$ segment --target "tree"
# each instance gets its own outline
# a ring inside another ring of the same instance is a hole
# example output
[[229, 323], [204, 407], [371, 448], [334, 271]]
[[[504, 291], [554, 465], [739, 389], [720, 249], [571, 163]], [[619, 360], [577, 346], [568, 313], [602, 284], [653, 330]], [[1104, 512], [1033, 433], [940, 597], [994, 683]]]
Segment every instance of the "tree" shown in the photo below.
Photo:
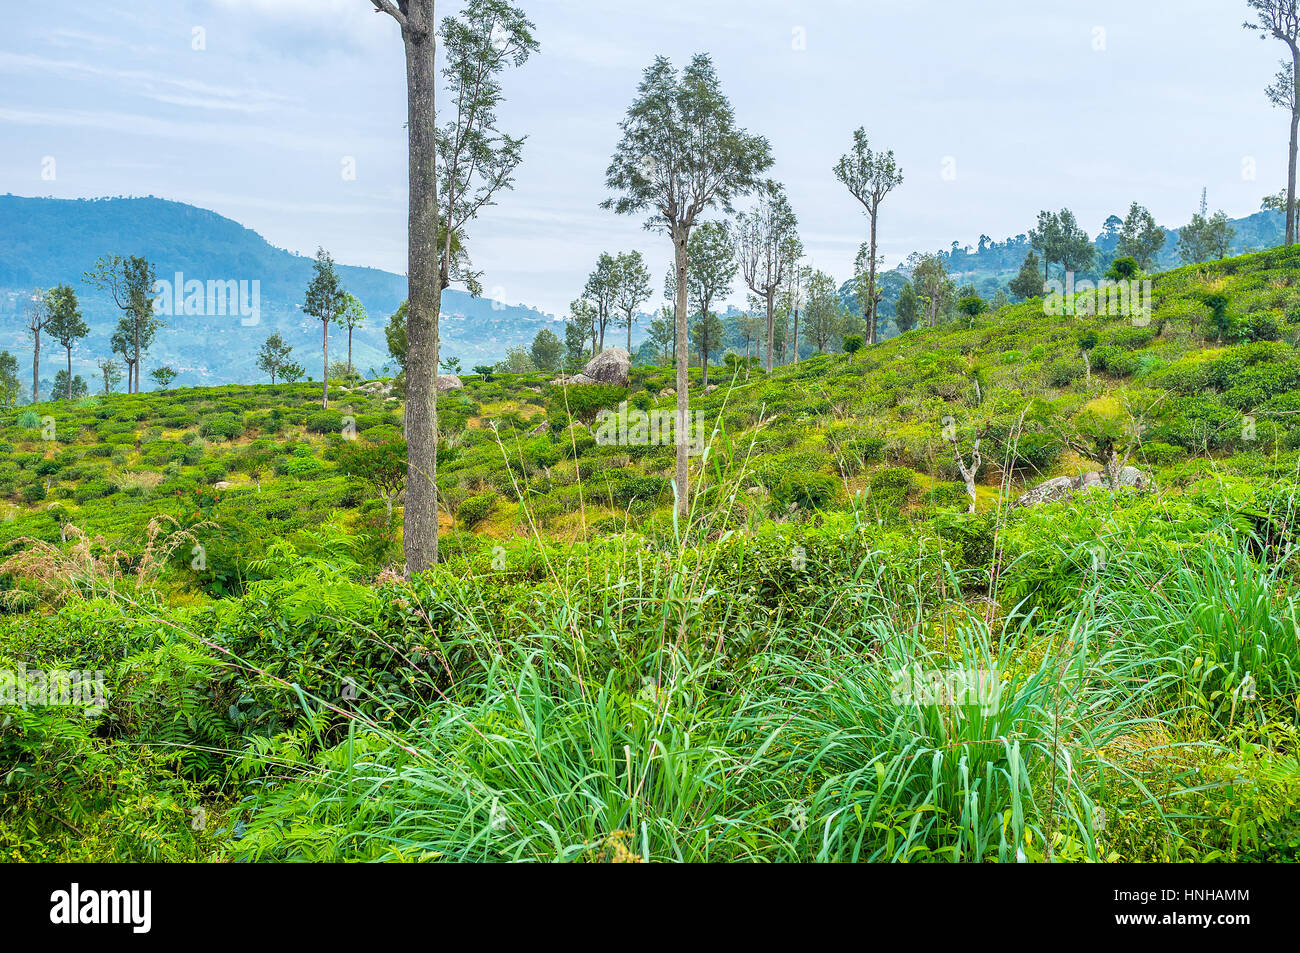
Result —
[[367, 484], [376, 493], [386, 506], [388, 532], [390, 536], [393, 530], [393, 507], [403, 492], [407, 479], [407, 445], [405, 441], [396, 440], [374, 445], [359, 442], [345, 443], [339, 455], [338, 466], [342, 472]]
[[409, 305], [405, 300], [389, 318], [385, 325], [385, 334], [386, 344], [390, 355], [398, 366], [400, 373], [405, 373], [408, 346], [407, 329], [409, 318]]
[[963, 479], [970, 500], [968, 514], [975, 514], [977, 501], [976, 478], [982, 465], [981, 443], [985, 433], [981, 432], [974, 441], [969, 464], [959, 445], [955, 426], [945, 428], [944, 438], [952, 447], [956, 465]]
[[592, 344], [592, 355], [598, 354], [604, 350], [604, 337], [614, 309], [619, 287], [619, 270], [618, 259], [607, 253], [602, 253], [599, 257], [596, 267], [589, 277], [583, 291], [583, 300], [589, 303], [593, 310], [586, 315], [591, 318]]
[[368, 316], [361, 302], [351, 293], [345, 292], [343, 305], [335, 320], [339, 326], [347, 330], [348, 338], [348, 348], [347, 367], [349, 377], [354, 373], [354, 366], [352, 356], [353, 332], [358, 329], [363, 329]]
[[615, 271], [616, 275], [613, 305], [622, 315], [627, 332], [627, 349], [630, 356], [632, 352], [631, 340], [633, 327], [639, 308], [652, 296], [651, 275], [640, 252], [635, 250], [629, 253], [620, 254], [615, 261]]
[[177, 376], [177, 372], [172, 368], [168, 366], [162, 366], [152, 371], [150, 376], [162, 390], [167, 390], [170, 386]]
[[18, 376], [19, 366], [17, 358], [12, 355], [7, 351], [0, 351], [0, 408], [8, 409], [16, 406], [21, 393], [21, 386]]
[[504, 0], [469, 0], [459, 17], [444, 17], [440, 28], [446, 64], [442, 72], [450, 92], [453, 119], [437, 130], [437, 154], [440, 194], [442, 198], [439, 267], [442, 290], [455, 281], [463, 281], [473, 296], [480, 296], [479, 274], [473, 272], [462, 242], [469, 225], [484, 208], [494, 205], [497, 193], [513, 189], [515, 171], [521, 162], [526, 137], [513, 137], [497, 130], [497, 109], [504, 98], [500, 77], [507, 66], [522, 67], [539, 47], [533, 35], [534, 25], [519, 8]]
[[913, 282], [909, 281], [902, 286], [896, 306], [896, 313], [895, 322], [900, 334], [904, 334], [911, 330], [917, 325], [920, 311], [920, 306]]
[[281, 366], [280, 373], [283, 381], [290, 384], [295, 383], [302, 379], [305, 375], [305, 370], [302, 365], [295, 363], [289, 363]]
[[[437, 562], [438, 550], [436, 375], [438, 363], [437, 341], [441, 294], [460, 256], [452, 257], [459, 235], [455, 220], [466, 222], [491, 201], [495, 192], [512, 185], [510, 157], [520, 155], [513, 141], [493, 136], [495, 107], [502, 97], [496, 77], [505, 64], [534, 49], [529, 35], [519, 35], [525, 23], [508, 4], [470, 2], [463, 22], [475, 25], [448, 43], [447, 71], [453, 83], [459, 133], [450, 139], [438, 130], [436, 118], [437, 74], [435, 0], [368, 0], [376, 11], [389, 15], [400, 25], [405, 52], [407, 85], [409, 177], [407, 350], [405, 423], [408, 440], [407, 506], [403, 539], [407, 574], [421, 573]], [[455, 210], [442, 229], [438, 195], [440, 178], [447, 183], [447, 203]], [[494, 43], [487, 15], [493, 11], [511, 14]], [[472, 184], [477, 169], [483, 185], [476, 190]]]
[[1026, 256], [1018, 274], [1008, 285], [1009, 291], [1022, 301], [1042, 295], [1044, 282], [1039, 276], [1039, 260], [1035, 252], [1029, 251]]
[[1246, 29], [1258, 32], [1262, 39], [1275, 38], [1285, 43], [1291, 52], [1291, 64], [1282, 61], [1282, 68], [1274, 83], [1266, 92], [1272, 104], [1290, 111], [1290, 134], [1288, 158], [1288, 177], [1286, 207], [1286, 244], [1296, 243], [1297, 171], [1297, 153], [1300, 146], [1300, 0], [1247, 0], [1247, 6], [1256, 14], [1256, 22], [1242, 24]]
[[757, 205], [752, 211], [739, 215], [736, 232], [736, 251], [744, 281], [749, 289], [763, 301], [766, 309], [767, 342], [764, 368], [770, 373], [774, 366], [775, 338], [775, 301], [791, 270], [803, 255], [797, 234], [797, 219], [781, 185], [768, 180], [763, 186]]
[[530, 354], [533, 364], [542, 371], [552, 373], [559, 371], [561, 367], [565, 353], [565, 346], [554, 332], [548, 328], [541, 328], [533, 340], [530, 350]]
[[937, 254], [923, 254], [914, 259], [912, 278], [919, 294], [926, 302], [927, 325], [933, 327], [937, 326], [939, 316], [954, 291], [954, 284], [948, 277], [942, 256]]
[[1084, 405], [1072, 421], [1065, 438], [1066, 445], [1084, 457], [1102, 466], [1110, 489], [1119, 490], [1122, 471], [1141, 442], [1144, 431], [1143, 414], [1134, 415], [1129, 406], [1113, 397], [1106, 396], [1097, 398]]
[[164, 326], [154, 307], [155, 278], [153, 264], [139, 256], [123, 257], [112, 255], [99, 258], [91, 271], [84, 276], [87, 282], [107, 292], [124, 315], [118, 326], [132, 352], [129, 368], [134, 373], [134, 381], [128, 388], [129, 392], [140, 393], [141, 358], [151, 345], [158, 330]]
[[33, 338], [33, 376], [32, 399], [33, 403], [39, 402], [39, 367], [41, 344], [41, 332], [45, 327], [49, 316], [45, 292], [38, 288], [34, 290], [25, 305], [24, 319], [26, 330]]
[[65, 395], [61, 399], [76, 400], [86, 397], [89, 391], [86, 381], [79, 375], [71, 376], [65, 369], [60, 369], [55, 376], [53, 391], [55, 395]]
[[695, 229], [688, 243], [688, 299], [694, 312], [702, 316], [694, 334], [697, 348], [701, 351], [703, 372], [702, 387], [708, 384], [708, 354], [720, 349], [723, 333], [722, 323], [712, 312], [713, 301], [731, 289], [737, 270], [730, 229], [725, 223], [705, 222]]
[[701, 356], [702, 378], [702, 386], [708, 388], [709, 355], [718, 351], [721, 346], [724, 330], [721, 320], [713, 313], [703, 310], [692, 328], [691, 336]]
[[1058, 216], [1058, 222], [1060, 231], [1057, 258], [1066, 273], [1084, 271], [1093, 264], [1096, 254], [1096, 248], [1088, 234], [1077, 222], [1074, 213], [1067, 209], [1062, 209]]
[[1178, 252], [1184, 262], [1198, 264], [1214, 259], [1223, 259], [1229, 254], [1235, 233], [1225, 213], [1221, 210], [1208, 217], [1203, 211], [1194, 214], [1191, 223], [1179, 231]]
[[71, 384], [72, 380], [71, 353], [77, 342], [89, 335], [89, 328], [83, 319], [75, 292], [70, 286], [61, 284], [47, 292], [46, 303], [49, 313], [45, 329], [67, 351], [67, 375], [65, 379], [66, 398], [72, 400]]
[[594, 308], [584, 299], [578, 299], [570, 304], [570, 314], [565, 323], [565, 370], [574, 372], [584, 367], [591, 355], [586, 349], [586, 342], [591, 335], [594, 322]]
[[1144, 271], [1150, 271], [1154, 265], [1157, 255], [1166, 242], [1166, 231], [1157, 224], [1151, 213], [1144, 207], [1134, 201], [1121, 227], [1116, 248], [1116, 257], [1132, 257]]
[[831, 276], [818, 270], [813, 272], [808, 282], [805, 324], [807, 335], [819, 353], [825, 353], [831, 342], [841, 337], [845, 328], [846, 310], [839, 296], [837, 285]]
[[106, 395], [112, 392], [123, 377], [122, 366], [115, 358], [110, 357], [98, 360], [97, 365], [103, 377], [103, 393]]
[[289, 363], [293, 348], [285, 342], [279, 333], [275, 332], [268, 337], [258, 352], [256, 366], [270, 376], [272, 385], [276, 383], [277, 377], [282, 376], [283, 368]]
[[341, 285], [331, 256], [323, 249], [318, 249], [313, 266], [313, 276], [308, 288], [302, 309], [304, 313], [313, 316], [323, 323], [323, 377], [322, 408], [328, 409], [329, 368], [328, 355], [328, 329], [338, 318], [346, 304], [347, 294]]
[[[792, 317], [792, 326], [791, 345], [788, 356], [788, 363], [799, 363], [799, 338], [800, 312], [808, 285], [812, 275], [812, 270], [809, 266], [801, 264], [796, 260], [793, 264], [783, 290], [783, 306]], [[746, 322], [751, 319], [747, 313], [740, 321]], [[748, 340], [746, 354], [748, 357]], [[784, 346], [782, 355], [786, 354]]]
[[1086, 377], [1086, 383], [1089, 387], [1091, 383], [1091, 353], [1097, 346], [1099, 342], [1099, 337], [1095, 332], [1089, 331], [1080, 335], [1077, 342], [1085, 363]]
[[699, 217], [713, 207], [730, 213], [734, 199], [759, 187], [762, 175], [773, 163], [769, 141], [736, 127], [733, 108], [721, 91], [711, 60], [701, 53], [679, 74], [662, 55], [646, 70], [634, 100], [620, 126], [622, 135], [606, 174], [606, 186], [617, 194], [601, 204], [621, 214], [649, 213], [646, 227], [667, 232], [673, 244], [676, 288], [677, 391], [676, 395], [677, 457], [676, 478], [678, 514], [684, 518], [689, 512], [687, 431], [689, 421], [687, 314], [688, 241]]
[[670, 309], [665, 307], [662, 312], [662, 316], [652, 320], [647, 328], [648, 339], [658, 356], [662, 356], [662, 363], [666, 365], [670, 363], [671, 348], [673, 339], [674, 328]]
[[1050, 265], [1057, 260], [1062, 244], [1062, 234], [1061, 223], [1057, 214], [1049, 211], [1040, 211], [1037, 226], [1029, 232], [1029, 240], [1032, 249], [1042, 253], [1044, 272], [1044, 283], [1048, 282]]
[[110, 350], [112, 354], [119, 357], [125, 367], [129, 394], [132, 385], [133, 377], [133, 371], [136, 366], [130, 326], [127, 318], [123, 317], [110, 338]]
[[893, 152], [877, 153], [871, 149], [865, 128], [860, 127], [853, 133], [854, 141], [851, 151], [840, 158], [834, 170], [836, 177], [863, 206], [870, 220], [869, 256], [866, 301], [862, 302], [863, 313], [867, 323], [867, 345], [875, 345], [877, 338], [877, 312], [879, 297], [876, 285], [876, 271], [878, 263], [877, 229], [880, 206], [886, 196], [903, 182], [903, 175], [896, 162]]
[[964, 294], [957, 302], [957, 309], [969, 319], [972, 324], [974, 319], [988, 310], [988, 304], [977, 294]]

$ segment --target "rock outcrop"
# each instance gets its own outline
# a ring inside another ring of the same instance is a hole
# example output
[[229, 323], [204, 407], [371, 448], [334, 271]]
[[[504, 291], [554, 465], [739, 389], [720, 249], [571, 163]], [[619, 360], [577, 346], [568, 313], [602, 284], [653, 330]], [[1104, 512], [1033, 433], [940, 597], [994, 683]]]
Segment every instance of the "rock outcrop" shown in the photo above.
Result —
[[464, 389], [464, 384], [458, 376], [454, 375], [439, 375], [436, 380], [436, 389], [440, 393], [452, 390], [459, 390]]
[[[1025, 493], [1013, 504], [1019, 508], [1053, 502], [1070, 496], [1077, 492], [1107, 487], [1106, 475], [1093, 470], [1078, 477], [1061, 476], [1044, 482]], [[1132, 487], [1141, 490], [1147, 489], [1151, 484], [1150, 477], [1135, 467], [1127, 466], [1120, 471], [1118, 484], [1122, 487]]]

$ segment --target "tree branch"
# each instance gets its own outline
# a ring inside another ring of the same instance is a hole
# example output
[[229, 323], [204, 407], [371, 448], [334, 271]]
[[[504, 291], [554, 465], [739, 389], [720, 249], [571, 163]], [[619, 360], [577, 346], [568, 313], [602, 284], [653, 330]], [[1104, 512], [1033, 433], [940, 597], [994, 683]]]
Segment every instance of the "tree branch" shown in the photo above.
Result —
[[391, 0], [370, 0], [377, 13], [385, 13], [393, 17], [400, 25], [404, 29], [409, 25], [406, 17]]

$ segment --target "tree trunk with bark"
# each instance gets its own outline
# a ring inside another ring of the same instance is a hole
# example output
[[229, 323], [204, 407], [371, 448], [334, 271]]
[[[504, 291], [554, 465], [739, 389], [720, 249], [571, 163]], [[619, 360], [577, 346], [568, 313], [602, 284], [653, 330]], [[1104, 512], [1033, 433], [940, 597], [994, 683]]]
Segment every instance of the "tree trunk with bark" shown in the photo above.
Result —
[[872, 346], [877, 343], [877, 309], [878, 303], [876, 291], [877, 259], [877, 225], [879, 202], [874, 202], [870, 211], [870, 256], [868, 286], [868, 336], [867, 345]]
[[[684, 522], [689, 514], [688, 454], [689, 388], [688, 360], [689, 356], [689, 344], [687, 336], [687, 278], [688, 264], [687, 243], [690, 230], [676, 225], [673, 235], [676, 275], [676, 383], [677, 387], [676, 402], [677, 419], [676, 436], [676, 479], [678, 516]], [[770, 313], [769, 309], [769, 340], [771, 334]]]
[[407, 574], [422, 573], [437, 562], [438, 550], [436, 367], [438, 363], [438, 327], [441, 298], [441, 281], [436, 248], [439, 214], [437, 205], [435, 100], [437, 80], [434, 0], [409, 0], [404, 6], [403, 37], [407, 64], [410, 192], [408, 228], [408, 277], [406, 430], [408, 442], [408, 472], [403, 542]]
[[323, 382], [322, 409], [328, 410], [328, 389], [329, 385], [328, 374], [328, 328], [329, 324], [328, 320], [323, 320]]
[[1300, 147], [1300, 48], [1293, 45], [1291, 49], [1293, 57], [1293, 78], [1294, 86], [1290, 133], [1286, 222], [1286, 244], [1295, 244], [1297, 227], [1296, 218], [1297, 152]]
[[774, 332], [774, 310], [775, 288], [771, 288], [766, 294], [767, 344], [765, 362], [765, 368], [768, 373], [772, 372], [774, 365], [774, 347], [775, 343]]

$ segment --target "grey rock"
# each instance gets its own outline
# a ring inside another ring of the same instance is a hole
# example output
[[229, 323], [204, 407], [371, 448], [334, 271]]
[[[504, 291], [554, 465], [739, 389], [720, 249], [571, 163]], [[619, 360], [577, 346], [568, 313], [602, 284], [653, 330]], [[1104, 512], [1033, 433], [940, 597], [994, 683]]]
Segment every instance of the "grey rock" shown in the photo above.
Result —
[[586, 365], [583, 374], [595, 382], [620, 386], [627, 386], [631, 364], [631, 356], [627, 350], [617, 347], [605, 349]]

